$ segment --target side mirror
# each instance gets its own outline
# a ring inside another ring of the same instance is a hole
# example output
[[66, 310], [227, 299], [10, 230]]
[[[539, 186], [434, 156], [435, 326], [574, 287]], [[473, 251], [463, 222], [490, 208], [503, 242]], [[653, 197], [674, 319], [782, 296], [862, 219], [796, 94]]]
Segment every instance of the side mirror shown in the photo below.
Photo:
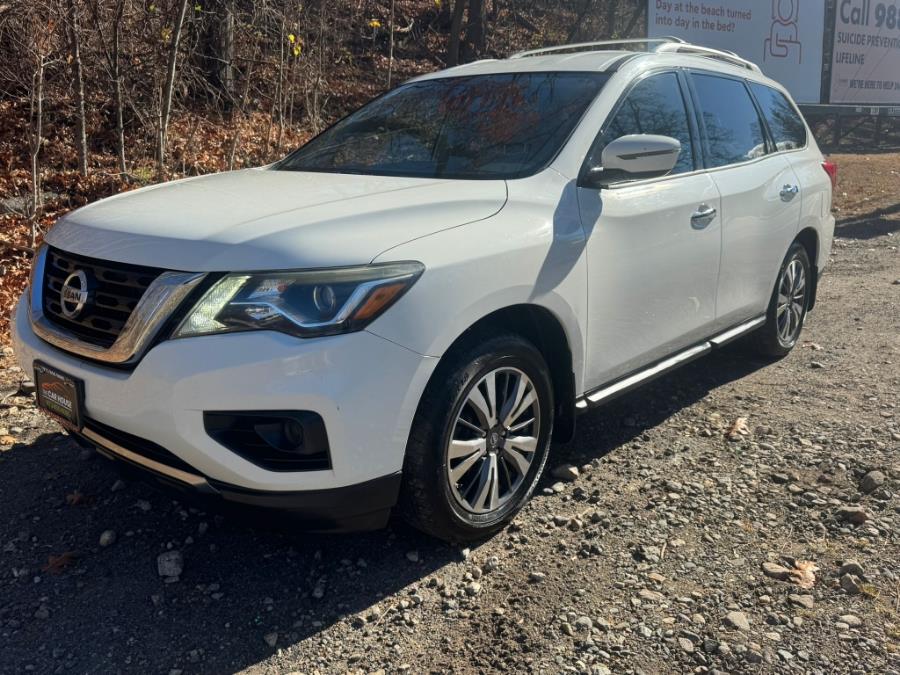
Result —
[[679, 140], [667, 136], [643, 134], [635, 134], [623, 136], [607, 144], [601, 153], [600, 166], [588, 166], [579, 180], [579, 186], [594, 188], [604, 187], [619, 181], [658, 177], [668, 174], [674, 167], [682, 150]]

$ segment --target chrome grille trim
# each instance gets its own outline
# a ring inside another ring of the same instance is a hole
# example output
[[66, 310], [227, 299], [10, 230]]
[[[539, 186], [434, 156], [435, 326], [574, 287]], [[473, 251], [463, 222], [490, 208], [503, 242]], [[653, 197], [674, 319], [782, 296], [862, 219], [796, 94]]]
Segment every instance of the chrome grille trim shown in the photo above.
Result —
[[86, 358], [104, 362], [125, 365], [138, 360], [163, 324], [181, 303], [205, 277], [205, 273], [163, 272], [150, 284], [125, 322], [123, 327], [113, 344], [107, 347], [86, 342], [73, 333], [51, 322], [44, 313], [44, 281], [49, 248], [44, 244], [36, 255], [30, 294], [30, 318], [32, 329], [40, 338], [64, 351]]

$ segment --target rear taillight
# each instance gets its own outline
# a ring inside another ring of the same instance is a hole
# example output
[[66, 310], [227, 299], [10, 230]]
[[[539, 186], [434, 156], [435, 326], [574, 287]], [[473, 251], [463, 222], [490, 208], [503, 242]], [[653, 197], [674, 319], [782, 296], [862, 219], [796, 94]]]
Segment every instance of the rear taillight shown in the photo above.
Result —
[[828, 160], [824, 160], [822, 164], [823, 169], [828, 175], [831, 181], [833, 189], [836, 188], [837, 178], [838, 169], [836, 164]]

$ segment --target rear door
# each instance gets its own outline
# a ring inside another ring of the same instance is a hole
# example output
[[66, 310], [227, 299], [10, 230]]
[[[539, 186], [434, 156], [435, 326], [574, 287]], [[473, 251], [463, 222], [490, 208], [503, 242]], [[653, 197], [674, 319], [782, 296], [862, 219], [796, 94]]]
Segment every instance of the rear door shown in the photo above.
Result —
[[715, 300], [722, 232], [716, 214], [719, 207], [719, 194], [710, 176], [701, 170], [696, 126], [688, 112], [685, 80], [673, 70], [648, 74], [627, 90], [598, 135], [589, 153], [589, 163], [611, 141], [628, 134], [658, 134], [678, 138], [683, 148], [673, 172], [661, 178], [621, 182], [602, 189], [578, 187], [578, 202], [587, 239], [588, 291], [589, 314], [585, 384], [589, 388], [603, 384], [670, 354], [708, 335], [715, 318]]
[[699, 120], [706, 164], [721, 196], [722, 251], [717, 294], [716, 327], [724, 328], [764, 313], [782, 260], [798, 229], [801, 206], [800, 182], [784, 152], [776, 152], [747, 84], [740, 78], [694, 70], [689, 75]]

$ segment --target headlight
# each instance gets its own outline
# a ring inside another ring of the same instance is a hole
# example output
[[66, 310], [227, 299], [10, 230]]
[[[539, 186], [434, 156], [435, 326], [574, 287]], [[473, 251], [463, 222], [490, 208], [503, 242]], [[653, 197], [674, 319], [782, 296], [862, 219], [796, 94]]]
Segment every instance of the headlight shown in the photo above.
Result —
[[419, 262], [400, 262], [355, 267], [293, 272], [230, 274], [218, 281], [191, 310], [172, 335], [176, 338], [217, 333], [252, 330], [274, 330], [302, 337], [312, 337], [357, 331], [375, 319], [402, 296], [425, 270]]

